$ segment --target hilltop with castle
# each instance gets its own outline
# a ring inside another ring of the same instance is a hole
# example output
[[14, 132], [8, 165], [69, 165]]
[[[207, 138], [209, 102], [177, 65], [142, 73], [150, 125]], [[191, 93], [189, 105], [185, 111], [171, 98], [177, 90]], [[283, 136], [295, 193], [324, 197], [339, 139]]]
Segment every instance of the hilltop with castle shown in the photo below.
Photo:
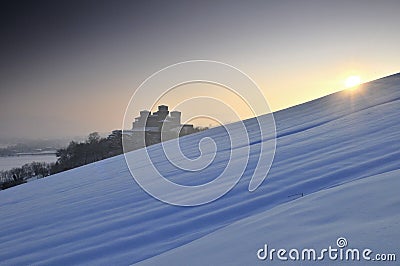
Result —
[[173, 111], [169, 112], [168, 107], [169, 106], [163, 105], [158, 106], [158, 111], [152, 113], [146, 110], [140, 111], [140, 116], [135, 118], [131, 130], [124, 130], [124, 135], [128, 137], [133, 149], [141, 148], [167, 140], [190, 134], [195, 132], [194, 128], [192, 124], [181, 124], [181, 112], [177, 111]]

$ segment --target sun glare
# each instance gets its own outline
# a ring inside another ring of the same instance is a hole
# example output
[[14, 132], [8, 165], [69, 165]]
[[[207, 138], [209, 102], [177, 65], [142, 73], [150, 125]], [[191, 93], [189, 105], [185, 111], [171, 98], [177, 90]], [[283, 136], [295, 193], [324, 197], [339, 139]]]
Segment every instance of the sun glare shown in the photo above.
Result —
[[361, 78], [358, 76], [350, 76], [346, 79], [345, 84], [347, 88], [353, 88], [360, 84], [361, 82]]

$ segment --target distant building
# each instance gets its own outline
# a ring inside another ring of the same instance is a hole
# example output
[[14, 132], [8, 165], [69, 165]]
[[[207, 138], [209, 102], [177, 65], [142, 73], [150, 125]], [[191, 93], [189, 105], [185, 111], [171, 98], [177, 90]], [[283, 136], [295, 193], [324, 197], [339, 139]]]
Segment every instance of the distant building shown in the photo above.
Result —
[[126, 132], [132, 136], [131, 140], [133, 143], [133, 149], [140, 148], [181, 136], [193, 133], [194, 129], [192, 124], [181, 124], [181, 112], [177, 111], [169, 112], [167, 105], [160, 105], [157, 112], [141, 111], [139, 117], [136, 117], [132, 125], [132, 130]]
[[124, 131], [120, 130], [114, 130], [111, 132], [112, 133], [108, 135], [107, 139], [112, 141], [121, 139], [122, 133]]

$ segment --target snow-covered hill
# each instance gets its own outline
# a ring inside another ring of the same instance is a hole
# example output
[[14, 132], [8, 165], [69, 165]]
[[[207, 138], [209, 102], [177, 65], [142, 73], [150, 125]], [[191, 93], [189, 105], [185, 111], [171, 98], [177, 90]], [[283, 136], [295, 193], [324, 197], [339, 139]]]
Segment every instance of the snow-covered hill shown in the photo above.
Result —
[[[400, 244], [400, 198], [398, 193], [400, 161], [400, 73], [362, 85], [356, 92], [344, 91], [275, 113], [278, 140], [275, 159], [268, 177], [258, 189], [251, 193], [247, 190], [251, 175], [255, 167], [256, 154], [264, 137], [257, 132], [254, 119], [245, 121], [250, 137], [250, 160], [244, 175], [235, 188], [218, 200], [198, 207], [181, 207], [168, 205], [153, 198], [144, 192], [131, 177], [122, 155], [0, 192], [0, 265], [64, 265], [69, 264], [124, 265], [136, 263], [150, 265], [222, 265], [249, 265], [267, 263], [257, 258], [257, 250], [267, 244], [274, 248], [325, 248], [330, 245], [334, 246], [338, 237], [346, 237], [350, 247], [367, 248], [383, 253], [396, 253]], [[226, 149], [221, 149], [213, 163], [206, 169], [191, 175], [168, 164], [159, 156], [158, 167], [170, 173], [169, 178], [177, 183], [196, 184], [207, 182], [222, 172]], [[227, 146], [225, 132], [221, 127], [181, 138], [185, 154], [198, 155], [197, 143], [207, 135], [215, 140], [219, 148]], [[161, 153], [160, 145], [150, 147], [151, 154]], [[333, 262], [325, 260], [328, 266]], [[362, 265], [363, 261], [352, 263]], [[303, 193], [303, 197], [293, 195]]]

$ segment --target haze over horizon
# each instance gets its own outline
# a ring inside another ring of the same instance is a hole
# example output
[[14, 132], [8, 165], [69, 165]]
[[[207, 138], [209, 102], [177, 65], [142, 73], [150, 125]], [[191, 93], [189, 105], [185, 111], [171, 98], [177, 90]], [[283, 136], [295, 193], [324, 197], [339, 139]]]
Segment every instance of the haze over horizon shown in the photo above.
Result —
[[[84, 135], [94, 131], [107, 132], [121, 127], [125, 109], [134, 90], [151, 74], [171, 64], [192, 59], [206, 59], [219, 61], [233, 65], [246, 73], [261, 87], [273, 111], [290, 107], [344, 89], [346, 77], [357, 75], [365, 82], [399, 72], [400, 54], [397, 49], [400, 38], [398, 33], [400, 1], [280, 1], [262, 1], [244, 2], [222, 1], [211, 2], [157, 1], [138, 2], [128, 1], [83, 1], [79, 3], [46, 1], [22, 2], [15, 3], [2, 3], [0, 31], [3, 40], [0, 44], [0, 117], [1, 125], [0, 138], [11, 137], [45, 138]], [[193, 110], [180, 110], [186, 115]]]

